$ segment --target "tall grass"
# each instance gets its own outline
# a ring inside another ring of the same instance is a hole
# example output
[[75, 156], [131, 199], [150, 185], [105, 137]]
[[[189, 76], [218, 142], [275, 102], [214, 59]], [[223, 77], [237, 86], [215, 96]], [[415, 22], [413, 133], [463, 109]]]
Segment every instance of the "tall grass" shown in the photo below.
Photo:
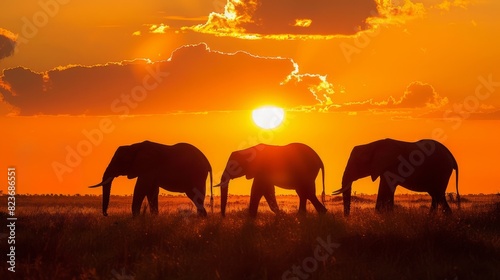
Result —
[[[422, 196], [395, 198], [400, 205], [393, 213], [375, 214], [373, 197], [367, 196], [353, 202], [352, 216], [343, 218], [341, 202], [332, 198], [327, 204], [329, 214], [318, 216], [309, 204], [308, 214], [301, 216], [296, 214], [298, 199], [294, 197], [278, 197], [280, 206], [286, 213], [274, 216], [265, 204], [260, 205], [258, 217], [252, 220], [247, 214], [248, 197], [231, 197], [227, 218], [221, 218], [218, 211], [205, 218], [197, 217], [193, 208], [190, 212], [189, 201], [184, 198], [160, 198], [161, 207], [159, 216], [150, 216], [149, 211], [134, 219], [130, 216], [131, 197], [112, 197], [109, 217], [101, 217], [99, 197], [18, 197], [18, 220], [16, 232], [16, 274], [2, 269], [0, 279], [444, 279], [500, 279], [500, 225], [498, 200], [495, 196], [469, 197], [462, 210], [455, 209], [451, 216], [428, 214], [430, 200], [418, 201]], [[321, 240], [335, 242], [339, 247], [329, 251], [321, 246]], [[0, 252], [7, 252], [6, 241], [2, 240]], [[316, 259], [315, 252], [320, 253], [321, 259]]]

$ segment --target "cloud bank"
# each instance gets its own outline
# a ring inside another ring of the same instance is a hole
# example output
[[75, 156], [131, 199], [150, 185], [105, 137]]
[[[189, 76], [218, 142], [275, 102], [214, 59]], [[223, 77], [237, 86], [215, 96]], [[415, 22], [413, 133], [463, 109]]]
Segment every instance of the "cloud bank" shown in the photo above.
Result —
[[0, 60], [10, 56], [14, 54], [16, 45], [16, 42], [17, 36], [15, 35], [11, 32], [7, 30], [0, 28]]
[[13, 107], [18, 115], [90, 115], [131, 114], [159, 114], [175, 112], [196, 112], [238, 110], [248, 110], [264, 104], [273, 104], [287, 108], [327, 104], [333, 91], [325, 76], [299, 73], [298, 65], [292, 59], [254, 56], [244, 52], [226, 53], [210, 50], [207, 45], [203, 44], [184, 46], [174, 51], [168, 60], [152, 62], [147, 60], [137, 60], [91, 66], [67, 66], [40, 73], [21, 67], [5, 70], [0, 78], [0, 92], [3, 96], [4, 102]]
[[267, 38], [279, 39], [300, 38], [312, 36], [322, 38], [339, 35], [352, 35], [360, 31], [370, 28], [369, 19], [379, 16], [376, 1], [372, 0], [298, 0], [294, 1], [284, 0], [262, 0], [250, 1], [228, 0], [223, 13], [211, 13], [206, 23], [191, 27], [187, 27], [183, 29], [204, 33], [214, 34], [220, 36], [231, 36], [248, 39]]
[[356, 102], [352, 102], [341, 104], [337, 104], [330, 106], [329, 110], [334, 111], [356, 111], [379, 110], [417, 109], [428, 109], [432, 110], [441, 108], [448, 104], [449, 102], [448, 98], [440, 96], [431, 85], [418, 81], [416, 81], [409, 84], [399, 99], [392, 96], [388, 97], [388, 99], [380, 101], [374, 101], [373, 99]]
[[[228, 36], [243, 39], [274, 39], [278, 40], [297, 39], [330, 39], [338, 37], [357, 35], [361, 32], [375, 29], [382, 25], [401, 24], [409, 20], [424, 16], [429, 8], [440, 9], [439, 3], [445, 7], [458, 5], [457, 1], [451, 2], [445, 0], [444, 4], [440, 2], [431, 3], [426, 7], [423, 3], [406, 0], [397, 1], [371, 0], [297, 0], [293, 1], [287, 0], [257, 0], [251, 1], [227, 0], [223, 13], [212, 12], [205, 23], [193, 26], [188, 26], [181, 29], [219, 36]], [[466, 2], [464, 0], [460, 0], [460, 4]]]

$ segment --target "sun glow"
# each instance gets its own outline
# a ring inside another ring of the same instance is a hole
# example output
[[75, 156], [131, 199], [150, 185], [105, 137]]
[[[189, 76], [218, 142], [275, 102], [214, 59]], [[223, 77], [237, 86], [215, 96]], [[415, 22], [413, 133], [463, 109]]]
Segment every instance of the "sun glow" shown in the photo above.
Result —
[[273, 129], [279, 126], [283, 122], [285, 115], [283, 109], [278, 107], [272, 106], [265, 106], [256, 109], [252, 111], [252, 117], [255, 124], [260, 127], [264, 129]]

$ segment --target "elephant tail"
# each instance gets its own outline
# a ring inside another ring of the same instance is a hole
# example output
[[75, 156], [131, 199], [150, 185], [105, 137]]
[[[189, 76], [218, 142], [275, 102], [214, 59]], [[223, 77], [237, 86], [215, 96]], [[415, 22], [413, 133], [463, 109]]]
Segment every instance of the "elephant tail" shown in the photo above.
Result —
[[322, 202], [324, 205], [326, 200], [325, 193], [325, 173], [324, 169], [325, 169], [323, 164], [321, 164], [322, 178], [322, 188], [323, 186], [322, 195]]
[[458, 183], [459, 185], [459, 170], [458, 165], [456, 161], [453, 156], [454, 163], [454, 167], [456, 176], [456, 184], [457, 202], [457, 206], [459, 210], [461, 208], [459, 190]]
[[213, 215], [214, 207], [213, 190], [213, 180], [212, 171], [210, 168], [209, 172], [210, 176], [210, 189], [211, 193], [210, 202], [211, 212]]

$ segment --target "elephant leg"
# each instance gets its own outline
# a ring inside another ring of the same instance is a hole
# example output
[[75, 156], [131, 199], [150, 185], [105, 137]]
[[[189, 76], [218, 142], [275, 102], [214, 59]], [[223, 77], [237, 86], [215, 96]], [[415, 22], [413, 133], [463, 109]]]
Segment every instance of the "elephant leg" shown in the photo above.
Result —
[[446, 196], [444, 192], [445, 191], [441, 192], [433, 192], [431, 196], [432, 196], [431, 213], [434, 213], [439, 207], [441, 204], [443, 213], [447, 214], [451, 214], [451, 209], [447, 202], [446, 201]]
[[435, 213], [436, 210], [438, 206], [438, 200], [437, 195], [433, 194], [430, 194], [432, 199], [431, 203], [430, 214]]
[[327, 211], [326, 207], [319, 201], [315, 193], [315, 184], [313, 181], [312, 183], [299, 185], [299, 187], [296, 191], [299, 196], [300, 200], [299, 205], [299, 213], [305, 213], [306, 211], [306, 205], [308, 199], [313, 205], [318, 213], [326, 213]]
[[151, 214], [158, 214], [158, 203], [159, 187], [153, 187], [147, 194], [148, 204], [149, 202], [150, 210]]
[[379, 211], [389, 210], [393, 210], [394, 204], [394, 198], [395, 188], [391, 188], [386, 179], [381, 177], [379, 187], [376, 204], [376, 210]]
[[307, 198], [303, 196], [301, 196], [299, 195], [299, 206], [298, 213], [300, 214], [304, 214], [308, 211], [306, 210]]
[[315, 193], [315, 186], [314, 181], [313, 183], [308, 185], [307, 188], [308, 198], [311, 202], [315, 208], [318, 213], [322, 214], [327, 212], [327, 210], [325, 206], [319, 201]]
[[201, 191], [196, 188], [193, 188], [193, 189], [186, 191], [186, 194], [191, 200], [194, 204], [196, 206], [198, 215], [202, 217], [206, 217], [207, 215], [206, 209], [204, 207], [204, 202], [205, 196], [204, 189], [203, 187]]
[[317, 195], [312, 195], [309, 199], [315, 208], [318, 213], [322, 214], [327, 212], [327, 210], [325, 206], [320, 202], [316, 196]]
[[305, 188], [302, 188], [299, 184], [299, 186], [296, 190], [297, 194], [299, 197], [299, 205], [298, 214], [304, 214], [307, 212], [306, 209], [306, 205], [308, 197], [307, 193], [305, 190]]
[[266, 191], [264, 192], [264, 196], [270, 208], [275, 214], [279, 214], [280, 210], [276, 200], [275, 191], [275, 189], [273, 185], [268, 185], [270, 186], [266, 187]]
[[143, 201], [147, 193], [148, 187], [149, 187], [146, 180], [140, 177], [137, 180], [134, 190], [132, 205], [132, 212], [133, 216], [136, 216], [140, 214], [140, 209]]
[[442, 209], [443, 213], [447, 214], [451, 214], [452, 211], [446, 200], [445, 193], [443, 193], [438, 196], [438, 205], [440, 204], [442, 205]]
[[255, 217], [257, 214], [258, 207], [261, 199], [264, 194], [266, 186], [266, 183], [261, 180], [257, 179], [259, 178], [254, 178], [254, 179], [251, 190], [250, 201], [249, 212], [251, 217]]
[[440, 203], [441, 204], [443, 213], [447, 214], [451, 214], [452, 211], [446, 200], [446, 190], [448, 183], [448, 179], [446, 179], [450, 177], [445, 177], [444, 179], [440, 180], [436, 183], [437, 187], [435, 188], [436, 192], [435, 191], [435, 196], [437, 199], [437, 201], [438, 207]]

